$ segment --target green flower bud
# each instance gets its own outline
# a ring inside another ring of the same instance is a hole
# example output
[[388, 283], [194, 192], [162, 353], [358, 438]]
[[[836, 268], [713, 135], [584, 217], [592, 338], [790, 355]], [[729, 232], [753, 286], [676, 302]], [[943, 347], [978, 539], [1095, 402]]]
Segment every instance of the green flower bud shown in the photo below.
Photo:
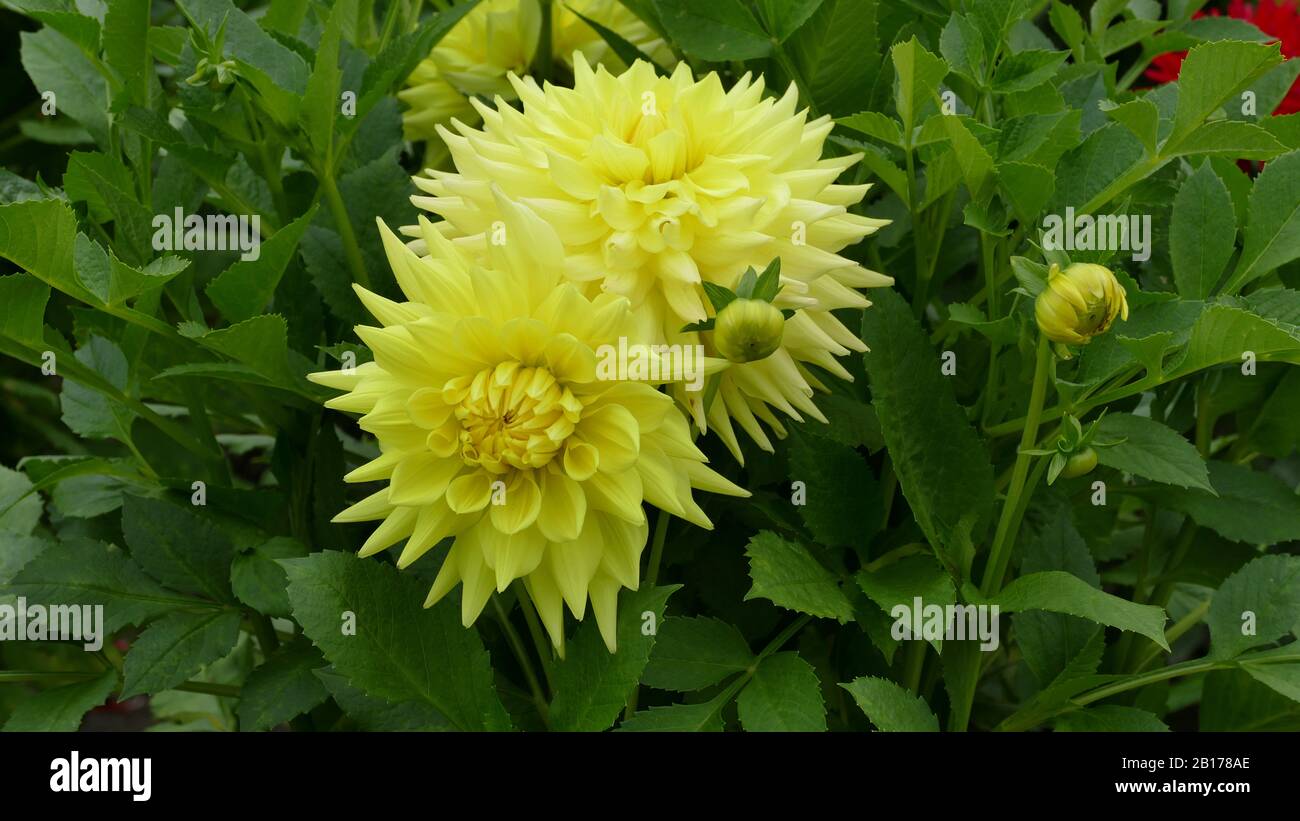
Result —
[[1065, 466], [1061, 471], [1060, 476], [1067, 479], [1085, 475], [1091, 472], [1098, 463], [1098, 456], [1095, 450], [1089, 446], [1076, 452], [1069, 456]]
[[777, 350], [781, 343], [785, 319], [778, 308], [765, 300], [737, 298], [726, 305], [718, 314], [715, 320], [713, 342], [718, 352], [732, 362], [741, 363], [764, 359]]
[[1050, 269], [1046, 288], [1036, 297], [1035, 316], [1039, 329], [1049, 340], [1068, 345], [1084, 345], [1093, 337], [1108, 331], [1117, 317], [1129, 318], [1125, 290], [1109, 269], [1097, 264], [1075, 263], [1063, 270], [1053, 263]]

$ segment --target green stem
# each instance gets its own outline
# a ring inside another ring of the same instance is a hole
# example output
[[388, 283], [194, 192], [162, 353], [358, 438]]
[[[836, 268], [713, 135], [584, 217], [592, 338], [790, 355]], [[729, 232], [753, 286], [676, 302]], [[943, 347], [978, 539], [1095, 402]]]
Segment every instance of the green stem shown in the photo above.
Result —
[[657, 514], [646, 580], [650, 587], [656, 586], [659, 574], [669, 521], [671, 516], [668, 512], [661, 510]]
[[554, 692], [554, 686], [551, 678], [552, 646], [543, 633], [540, 622], [533, 603], [521, 581], [516, 581], [516, 596], [519, 601], [530, 635], [537, 651], [548, 692]]
[[512, 624], [497, 595], [493, 595], [491, 598], [497, 618], [520, 665], [533, 698], [534, 703], [544, 724], [548, 724], [549, 706], [526, 649], [518, 633]]
[[925, 640], [914, 639], [909, 644], [905, 652], [903, 667], [903, 684], [910, 692], [919, 693], [921, 678], [929, 645]]
[[1046, 336], [1040, 335], [1037, 347], [1035, 369], [1028, 411], [1007, 496], [1002, 509], [981, 588], [984, 595], [989, 596], [997, 592], [1005, 574], [1016, 533], [1013, 526], [1021, 495], [1024, 491], [1032, 456], [1025, 452], [1035, 447], [1044, 402], [1051, 355], [1050, 343]]
[[320, 187], [338, 230], [348, 264], [355, 282], [362, 287], [369, 289], [371, 284], [351, 221], [333, 175], [329, 169], [323, 169], [319, 177]]

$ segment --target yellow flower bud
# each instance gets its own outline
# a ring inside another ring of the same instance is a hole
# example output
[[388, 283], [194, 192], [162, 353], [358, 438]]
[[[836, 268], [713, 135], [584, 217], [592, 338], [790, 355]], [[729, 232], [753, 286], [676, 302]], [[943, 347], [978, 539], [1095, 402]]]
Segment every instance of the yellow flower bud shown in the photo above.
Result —
[[760, 299], [737, 298], [725, 306], [718, 314], [715, 321], [713, 341], [719, 353], [730, 361], [740, 363], [764, 359], [780, 348], [784, 325], [784, 318], [780, 311], [770, 303]]
[[1047, 286], [1036, 298], [1035, 315], [1039, 329], [1051, 341], [1069, 345], [1080, 345], [1088, 343], [1092, 337], [1107, 332], [1117, 317], [1129, 318], [1125, 290], [1110, 270], [1101, 265], [1086, 263], [1075, 263], [1063, 270], [1053, 263], [1049, 271]]

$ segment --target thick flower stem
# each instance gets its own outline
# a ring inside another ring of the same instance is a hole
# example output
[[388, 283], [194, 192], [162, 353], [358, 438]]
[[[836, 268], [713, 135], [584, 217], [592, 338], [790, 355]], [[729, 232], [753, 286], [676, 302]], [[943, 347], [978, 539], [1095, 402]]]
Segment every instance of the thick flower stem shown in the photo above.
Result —
[[[1026, 487], [1030, 464], [1033, 458], [1026, 451], [1033, 449], [1037, 443], [1038, 430], [1044, 402], [1051, 355], [1049, 340], [1040, 334], [1037, 346], [1034, 378], [1026, 421], [1006, 498], [1003, 505], [981, 586], [981, 592], [988, 597], [997, 592], [1005, 575], [1016, 533], [1027, 502], [1022, 496]], [[962, 692], [954, 694], [950, 722], [951, 729], [962, 731], [966, 730], [979, 679], [980, 653], [971, 653], [964, 656], [961, 663], [973, 668], [957, 679], [968, 682]], [[1035, 470], [1034, 483], [1040, 480], [1042, 470]]]
[[498, 596], [492, 595], [492, 603], [496, 614], [513, 652], [517, 659], [523, 672], [537, 710], [544, 723], [548, 722], [548, 704], [526, 649], [517, 631], [511, 623], [507, 614], [501, 604]]
[[981, 587], [982, 593], [987, 596], [996, 593], [1006, 572], [1015, 535], [1016, 512], [1019, 507], [1021, 495], [1024, 491], [1032, 456], [1026, 452], [1035, 448], [1045, 396], [1051, 353], [1049, 340], [1041, 334], [1038, 341], [1034, 376], [1028, 411], [1008, 492], [997, 527]]
[[656, 585], [661, 564], [670, 514], [665, 511], [660, 510], [657, 515], [646, 579], [647, 584], [652, 587]]
[[322, 173], [319, 177], [321, 191], [335, 221], [347, 261], [355, 283], [367, 289], [371, 287], [370, 281], [355, 233], [344, 203], [332, 173]]

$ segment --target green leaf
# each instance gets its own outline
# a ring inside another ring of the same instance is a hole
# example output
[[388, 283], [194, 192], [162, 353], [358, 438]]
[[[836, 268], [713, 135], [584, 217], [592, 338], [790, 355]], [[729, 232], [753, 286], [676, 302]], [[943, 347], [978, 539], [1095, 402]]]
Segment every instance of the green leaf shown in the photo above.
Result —
[[984, 39], [986, 54], [994, 55], [1002, 43], [1004, 37], [1015, 23], [1025, 16], [1027, 11], [1027, 0], [981, 0], [970, 5], [970, 16], [980, 31]]
[[874, 304], [864, 312], [862, 338], [870, 350], [863, 358], [871, 383], [872, 397], [899, 482], [918, 524], [950, 570], [964, 578], [973, 552], [969, 545], [975, 529], [990, 516], [994, 495], [993, 472], [985, 447], [954, 397], [952, 380], [940, 373], [940, 360], [904, 300], [893, 290], [882, 289], [874, 295]]
[[116, 0], [107, 7], [103, 23], [103, 46], [105, 63], [119, 75], [126, 92], [126, 99], [138, 105], [148, 105], [152, 90], [157, 85], [153, 73], [153, 63], [148, 48], [141, 47], [148, 41], [151, 3], [147, 0]]
[[315, 216], [316, 210], [314, 205], [309, 211], [277, 232], [260, 247], [259, 257], [255, 260], [242, 260], [234, 263], [210, 282], [205, 291], [229, 322], [238, 323], [260, 314], [270, 301], [286, 269], [293, 258], [304, 232]]
[[1245, 285], [1288, 262], [1300, 257], [1300, 151], [1292, 151], [1267, 164], [1256, 180], [1250, 198], [1249, 219], [1246, 225], [1243, 252], [1233, 273], [1224, 288], [1225, 293], [1236, 293]]
[[690, 0], [654, 0], [661, 21], [674, 43], [690, 56], [716, 62], [764, 57], [771, 53], [772, 42], [745, 5], [737, 0], [719, 0], [706, 4], [695, 3]]
[[215, 610], [199, 613], [175, 612], [152, 623], [133, 643], [125, 659], [123, 671], [124, 678], [121, 699], [141, 694], [154, 694], [170, 689], [183, 682], [206, 665], [223, 657], [233, 648], [240, 632], [241, 614], [235, 610]]
[[901, 122], [904, 139], [910, 143], [913, 138], [913, 129], [919, 122], [921, 108], [936, 95], [939, 85], [948, 72], [948, 66], [943, 60], [925, 49], [914, 35], [909, 41], [895, 44], [890, 52], [896, 73], [895, 101]]
[[1048, 81], [1053, 77], [1069, 55], [1064, 51], [1051, 51], [1034, 49], [1018, 52], [1007, 56], [1000, 64], [995, 72], [993, 80], [993, 90], [997, 93], [1004, 94], [1030, 90]]
[[1274, 641], [1290, 634], [1300, 623], [1300, 556], [1272, 555], [1255, 559], [1227, 578], [1215, 594], [1206, 618], [1211, 634], [1211, 656], [1217, 658], [1233, 658], [1254, 647]]
[[86, 55], [97, 55], [100, 49], [100, 28], [99, 21], [93, 17], [82, 13], [75, 7], [72, 0], [6, 0], [5, 5], [43, 23], [74, 42]]
[[[83, 437], [100, 439], [112, 438], [129, 443], [131, 424], [135, 417], [134, 412], [97, 391], [90, 389], [69, 377], [63, 384], [60, 400], [63, 422], [74, 432]], [[119, 390], [125, 390], [128, 378], [128, 366], [124, 355], [116, 345], [99, 336], [93, 336], [74, 354], [77, 360]]]
[[181, 327], [181, 335], [190, 336], [202, 345], [234, 360], [268, 383], [291, 390], [311, 391], [303, 376], [311, 366], [307, 360], [289, 349], [287, 339], [287, 324], [281, 315], [267, 314], [252, 318], [220, 330], [206, 331], [188, 326]]
[[1199, 728], [1202, 732], [1293, 731], [1300, 730], [1300, 706], [1287, 696], [1276, 692], [1271, 686], [1256, 680], [1250, 671], [1235, 669], [1210, 672], [1205, 678], [1199, 712]]
[[968, 128], [961, 117], [953, 116], [943, 116], [941, 120], [956, 157], [962, 177], [973, 200], [981, 204], [986, 204], [992, 193], [992, 185], [995, 179], [993, 158]]
[[1135, 99], [1118, 105], [1108, 100], [1102, 100], [1101, 108], [1111, 119], [1123, 125], [1140, 139], [1147, 153], [1151, 155], [1155, 155], [1159, 124], [1159, 111], [1154, 103], [1146, 99]]
[[768, 30], [781, 44], [802, 27], [818, 9], [824, 0], [759, 0], [759, 7], [762, 18], [768, 25]]
[[785, 539], [771, 531], [763, 531], [749, 539], [745, 554], [750, 558], [750, 575], [753, 585], [743, 599], [767, 598], [780, 607], [824, 618], [835, 618], [844, 624], [853, 619], [853, 606], [833, 575], [802, 545]]
[[[1088, 620], [1065, 614], [1040, 611], [1018, 613], [1014, 618], [1014, 631], [1026, 664], [1038, 682], [1046, 686], [1069, 667], [1070, 663], [1089, 643], [1100, 630], [1099, 626]], [[1023, 575], [1047, 571], [1064, 571], [1072, 574], [1095, 588], [1100, 588], [1101, 582], [1088, 546], [1074, 524], [1068, 506], [1058, 505], [1040, 529], [1024, 544], [1019, 573]]]
[[1251, 675], [1254, 679], [1293, 701], [1300, 702], [1300, 662], [1278, 663], [1253, 663], [1244, 659], [1240, 663], [1241, 668]]
[[425, 702], [409, 701], [391, 703], [383, 699], [371, 697], [349, 684], [346, 678], [330, 667], [313, 671], [349, 719], [355, 722], [359, 730], [370, 732], [420, 732], [447, 731], [453, 729], [447, 719]]
[[67, 116], [77, 121], [101, 147], [109, 145], [109, 124], [107, 108], [107, 85], [99, 71], [79, 46], [52, 28], [47, 28], [34, 33], [24, 32], [20, 34], [22, 64], [39, 93], [54, 92], [57, 116]]
[[[460, 730], [510, 730], [510, 721], [494, 690], [489, 658], [476, 631], [462, 627], [455, 601], [446, 601], [436, 607], [424, 609], [425, 585], [417, 578], [380, 563], [337, 552], [325, 552], [298, 559], [282, 560], [289, 579], [289, 595], [297, 622], [330, 663], [367, 695], [392, 701], [419, 701], [433, 708]], [[355, 635], [346, 634], [344, 619], [354, 615]]]
[[1166, 489], [1158, 496], [1162, 504], [1188, 514], [1201, 526], [1210, 528], [1229, 540], [1258, 545], [1269, 545], [1300, 539], [1300, 498], [1292, 489], [1271, 475], [1253, 470], [1247, 466], [1212, 460], [1209, 464], [1210, 481], [1217, 495], [1213, 495], [1205, 491]]
[[1077, 207], [1091, 200], [1113, 182], [1141, 162], [1144, 155], [1142, 141], [1127, 128], [1116, 123], [1110, 123], [1094, 130], [1081, 144], [1064, 154], [1056, 168], [1056, 192], [1050, 208], [1055, 213], [1063, 213], [1067, 206]]
[[709, 702], [698, 704], [675, 704], [663, 707], [653, 707], [636, 713], [616, 729], [620, 732], [721, 732], [723, 728], [721, 711], [725, 704], [720, 696]]
[[877, 33], [878, 3], [874, 0], [823, 0], [816, 12], [790, 39], [787, 47], [810, 95], [820, 112], [839, 116], [863, 109], [864, 90], [873, 89], [882, 72]]
[[976, 603], [998, 606], [1002, 612], [1012, 613], [1037, 610], [1069, 614], [1145, 636], [1163, 648], [1169, 650], [1164, 634], [1165, 613], [1161, 607], [1137, 604], [1099, 590], [1076, 576], [1064, 571], [1046, 571], [1020, 576], [993, 597], [983, 597], [968, 586], [965, 591], [967, 600]]
[[346, 2], [335, 5], [327, 20], [316, 49], [315, 61], [307, 83], [299, 115], [302, 129], [316, 155], [318, 162], [327, 174], [333, 172], [335, 120], [341, 109], [340, 88], [342, 72], [338, 65], [342, 20], [351, 10]]
[[867, 676], [839, 685], [851, 694], [859, 706], [879, 731], [887, 732], [939, 732], [938, 720], [925, 701], [892, 681], [881, 678]]
[[33, 484], [29, 478], [23, 474], [0, 465], [0, 536], [18, 535], [23, 536], [31, 534], [44, 514], [40, 497], [32, 492]]
[[888, 144], [901, 147], [904, 143], [899, 123], [887, 115], [878, 112], [864, 111], [847, 117], [838, 119], [836, 123], [872, 137]]
[[951, 69], [978, 85], [983, 86], [986, 74], [984, 42], [982, 34], [969, 17], [958, 12], [953, 12], [942, 30], [940, 38], [940, 53]]
[[1138, 708], [1119, 705], [1102, 705], [1068, 713], [1058, 718], [1053, 725], [1056, 732], [1169, 732], [1168, 726], [1152, 713]]
[[313, 672], [326, 664], [319, 651], [307, 641], [299, 640], [279, 650], [251, 673], [241, 688], [241, 695], [237, 711], [241, 731], [270, 729], [315, 707], [328, 698], [329, 694], [324, 684]]
[[[895, 608], [904, 607], [910, 613], [914, 605], [914, 598], [919, 597], [925, 605], [947, 606], [956, 603], [956, 590], [951, 577], [931, 555], [913, 555], [901, 558], [876, 569], [865, 568], [854, 577], [865, 594], [884, 612], [893, 618]], [[937, 648], [941, 646], [941, 641], [932, 642]]]
[[[1203, 299], [1209, 296], [1220, 277], [1234, 249], [1237, 226], [1230, 195], [1222, 180], [1207, 161], [1184, 182], [1174, 199], [1169, 234], [1174, 280], [1180, 295], [1189, 299]], [[1215, 225], [1215, 230], [1205, 230], [1211, 224]]]
[[643, 684], [659, 689], [682, 692], [698, 690], [716, 684], [729, 676], [747, 669], [755, 660], [745, 639], [735, 627], [717, 619], [704, 617], [676, 617], [667, 619], [660, 626], [652, 652], [641, 679]]
[[240, 601], [265, 615], [287, 618], [291, 615], [291, 607], [287, 591], [287, 576], [282, 566], [277, 563], [279, 559], [305, 557], [308, 552], [304, 546], [292, 539], [285, 537], [275, 537], [251, 550], [235, 556], [230, 571], [231, 586], [235, 595]]
[[1183, 61], [1178, 80], [1178, 98], [1172, 131], [1166, 141], [1166, 148], [1174, 147], [1222, 105], [1283, 60], [1278, 45], [1267, 45], [1234, 41], [1220, 41], [1202, 44], [1191, 49]]
[[217, 527], [214, 521], [193, 511], [163, 500], [128, 496], [123, 503], [122, 528], [124, 537], [134, 559], [152, 575], [173, 589], [205, 596], [218, 601], [229, 601], [232, 597], [229, 579], [234, 550], [232, 540]]
[[1158, 482], [1191, 488], [1201, 488], [1212, 492], [1206, 464], [1194, 446], [1182, 436], [1168, 427], [1149, 418], [1126, 413], [1110, 413], [1103, 417], [1098, 426], [1097, 441], [1102, 443], [1125, 440], [1111, 447], [1097, 449], [1098, 460], [1101, 464]]
[[67, 604], [104, 606], [104, 630], [110, 634], [125, 625], [140, 625], [152, 618], [175, 608], [200, 603], [165, 589], [151, 579], [119, 549], [90, 539], [73, 538], [46, 549], [25, 565], [7, 587], [6, 592], [24, 596], [33, 601], [55, 601]]
[[0, 206], [0, 255], [32, 274], [45, 283], [74, 295], [89, 294], [74, 281], [73, 249], [77, 230], [76, 219], [68, 203], [62, 200], [44, 199], [18, 202]]
[[567, 647], [564, 660], [551, 668], [554, 697], [550, 707], [550, 729], [560, 731], [602, 731], [610, 727], [626, 704], [630, 692], [637, 685], [646, 667], [657, 637], [645, 634], [646, 613], [653, 614], [653, 625], [661, 622], [668, 597], [681, 586], [672, 585], [622, 592], [618, 606], [617, 631], [617, 652], [610, 653], [593, 618], [586, 620]]
[[18, 702], [3, 727], [3, 732], [41, 732], [72, 733], [78, 730], [86, 713], [104, 703], [117, 685], [116, 670], [108, 670], [96, 678], [45, 690], [34, 696]]
[[1179, 143], [1170, 156], [1195, 155], [1220, 155], [1235, 159], [1269, 160], [1285, 152], [1288, 148], [1265, 128], [1250, 123], [1234, 121], [1213, 121], [1199, 127]]
[[1300, 329], [1227, 304], [1211, 304], [1203, 310], [1193, 325], [1187, 347], [1183, 356], [1170, 364], [1170, 380], [1213, 366], [1229, 362], [1241, 363], [1245, 354], [1251, 351], [1259, 361], [1273, 361], [1300, 362]]
[[1024, 225], [1032, 225], [1053, 195], [1055, 183], [1055, 176], [1050, 169], [1044, 166], [1020, 162], [1007, 162], [996, 165], [997, 177], [1008, 198], [1018, 220]]
[[0, 277], [0, 337], [7, 338], [33, 350], [40, 350], [43, 346], [43, 321], [45, 309], [50, 293], [49, 287], [27, 273]]
[[820, 681], [813, 667], [794, 652], [780, 652], [765, 658], [759, 665], [753, 677], [741, 692], [738, 700], [739, 716], [742, 727], [749, 732], [825, 732], [827, 728]]
[[[841, 545], [865, 547], [872, 534], [880, 529], [883, 516], [879, 484], [869, 464], [855, 449], [818, 436], [799, 433], [791, 438], [789, 480], [803, 483], [802, 503], [798, 505], [800, 515], [817, 543], [829, 546]], [[819, 428], [811, 428], [810, 433], [820, 433]]]

